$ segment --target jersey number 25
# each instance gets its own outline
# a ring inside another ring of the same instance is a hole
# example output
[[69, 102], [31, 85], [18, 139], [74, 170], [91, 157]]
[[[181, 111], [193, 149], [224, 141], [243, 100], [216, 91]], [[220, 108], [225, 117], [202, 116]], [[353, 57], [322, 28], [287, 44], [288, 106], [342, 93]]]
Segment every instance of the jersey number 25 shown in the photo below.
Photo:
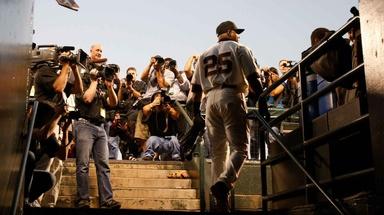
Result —
[[204, 65], [205, 77], [207, 77], [215, 74], [224, 73], [229, 73], [232, 69], [232, 62], [230, 57], [231, 55], [230, 51], [225, 53], [223, 53], [217, 56], [215, 55], [211, 55], [204, 58], [203, 63], [204, 61]]

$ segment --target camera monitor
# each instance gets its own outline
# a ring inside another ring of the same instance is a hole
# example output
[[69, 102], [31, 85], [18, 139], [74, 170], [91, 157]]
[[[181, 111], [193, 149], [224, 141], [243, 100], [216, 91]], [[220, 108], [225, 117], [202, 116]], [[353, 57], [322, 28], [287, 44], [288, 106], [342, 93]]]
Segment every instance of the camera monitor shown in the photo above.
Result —
[[89, 59], [88, 61], [89, 58], [86, 52], [85, 52], [81, 49], [78, 50], [77, 59], [78, 57], [77, 61], [80, 66], [84, 68], [86, 68], [89, 62], [88, 63]]

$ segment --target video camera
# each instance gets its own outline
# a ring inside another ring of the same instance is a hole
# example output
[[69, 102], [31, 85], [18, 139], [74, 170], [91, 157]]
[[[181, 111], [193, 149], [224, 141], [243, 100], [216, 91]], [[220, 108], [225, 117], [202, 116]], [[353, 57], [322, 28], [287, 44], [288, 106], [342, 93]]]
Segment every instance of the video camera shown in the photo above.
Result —
[[[71, 63], [75, 63], [79, 65], [84, 68], [86, 68], [88, 61], [88, 56], [82, 49], [78, 49], [77, 53], [72, 53], [71, 51], [75, 50], [75, 47], [71, 46], [44, 45], [40, 45], [32, 49], [31, 56], [31, 68], [34, 68], [37, 64], [42, 63], [48, 63], [52, 67], [59, 67], [59, 62], [64, 61], [68, 61]], [[70, 52], [70, 54], [62, 54], [65, 52]]]

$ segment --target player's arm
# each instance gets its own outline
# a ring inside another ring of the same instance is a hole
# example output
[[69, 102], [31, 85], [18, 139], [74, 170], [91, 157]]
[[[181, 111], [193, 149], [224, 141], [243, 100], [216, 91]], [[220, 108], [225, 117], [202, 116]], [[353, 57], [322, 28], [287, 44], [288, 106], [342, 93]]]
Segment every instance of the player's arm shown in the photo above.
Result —
[[198, 65], [194, 74], [193, 75], [191, 82], [191, 91], [192, 95], [190, 99], [193, 108], [193, 112], [195, 116], [200, 115], [200, 106], [202, 95], [203, 90], [201, 85], [200, 71], [200, 65], [198, 62], [197, 66]]
[[238, 52], [240, 59], [240, 63], [243, 69], [251, 90], [254, 97], [253, 100], [258, 102], [259, 113], [267, 120], [269, 119], [269, 114], [266, 99], [263, 99], [259, 100], [259, 98], [263, 90], [261, 81], [258, 67], [256, 63], [256, 61], [252, 53], [248, 48], [244, 47], [239, 47]]
[[256, 64], [254, 56], [253, 56], [251, 51], [247, 48], [243, 46], [242, 46], [238, 48], [237, 53], [239, 57], [241, 66], [242, 67], [250, 87], [250, 89], [254, 94], [257, 100], [262, 91], [263, 91], [258, 67]]

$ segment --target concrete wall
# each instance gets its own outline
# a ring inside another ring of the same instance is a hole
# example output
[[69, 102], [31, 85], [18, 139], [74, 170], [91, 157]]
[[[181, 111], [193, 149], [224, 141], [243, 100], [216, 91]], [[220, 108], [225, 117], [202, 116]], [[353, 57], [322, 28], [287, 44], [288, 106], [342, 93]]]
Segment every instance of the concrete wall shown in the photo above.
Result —
[[384, 12], [384, 1], [380, 0], [360, 0], [360, 11], [361, 25], [362, 41], [365, 69], [367, 89], [368, 107], [370, 118], [370, 125], [372, 145], [372, 150], [374, 158], [374, 164], [376, 177], [376, 191], [379, 196], [384, 197], [384, 164], [383, 160], [384, 144], [384, 132], [383, 125], [384, 113], [383, 109], [384, 105], [384, 74], [383, 70], [384, 66]]
[[32, 40], [32, 26], [33, 0], [19, 0], [15, 1], [9, 0], [1, 0], [0, 3], [0, 96], [0, 173], [0, 214], [11, 214], [10, 210], [14, 196], [21, 162], [22, 152], [25, 148], [20, 141], [20, 136], [24, 117], [26, 96], [26, 86], [28, 61], [28, 52], [31, 46]]

